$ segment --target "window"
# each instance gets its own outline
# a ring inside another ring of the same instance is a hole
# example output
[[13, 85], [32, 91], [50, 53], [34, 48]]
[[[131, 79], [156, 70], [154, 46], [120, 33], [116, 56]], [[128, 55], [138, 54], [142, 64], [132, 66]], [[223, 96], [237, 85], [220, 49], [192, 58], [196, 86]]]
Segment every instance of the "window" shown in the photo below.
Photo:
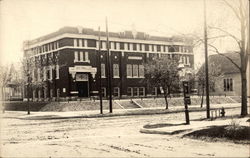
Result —
[[132, 77], [132, 65], [131, 64], [127, 64], [127, 77], [130, 78]]
[[113, 64], [113, 74], [114, 78], [119, 78], [119, 65], [117, 64]]
[[74, 39], [74, 47], [77, 47], [77, 39]]
[[120, 50], [120, 43], [118, 41], [116, 44], [116, 49], [119, 50]]
[[224, 91], [233, 91], [233, 82], [232, 78], [228, 79], [230, 78], [226, 79], [224, 79]]
[[82, 39], [79, 39], [79, 46], [82, 47], [83, 46], [82, 43]]
[[59, 65], [56, 65], [56, 79], [59, 79]]
[[78, 52], [76, 50], [74, 53], [74, 62], [78, 62], [79, 60], [78, 56]]
[[88, 47], [88, 43], [87, 39], [84, 39], [84, 47]]
[[133, 65], [133, 77], [139, 77], [138, 70], [138, 65]]
[[160, 47], [160, 51], [163, 52], [164, 52], [164, 46], [162, 44]]
[[144, 75], [144, 66], [143, 65], [139, 65], [139, 77], [142, 77], [143, 79]]
[[154, 47], [153, 51], [155, 51], [156, 53], [157, 49], [157, 45], [154, 45]]
[[41, 73], [40, 72], [40, 68], [38, 68], [37, 71], [37, 80], [40, 81], [40, 77]]
[[142, 51], [145, 51], [145, 45], [143, 43], [141, 46]]
[[152, 95], [155, 96], [157, 96], [157, 87], [153, 87], [152, 91]]
[[88, 52], [85, 52], [85, 57], [84, 61], [89, 62], [89, 59]]
[[131, 50], [132, 52], [133, 48], [133, 43], [130, 43], [129, 46], [129, 50]]
[[145, 87], [140, 87], [139, 90], [139, 96], [145, 96]]
[[139, 51], [140, 51], [140, 44], [136, 44], [136, 50]]
[[49, 71], [49, 79], [52, 80], [53, 78], [53, 70], [52, 66], [48, 67], [50, 68]]
[[79, 51], [81, 52], [75, 51], [74, 54], [74, 58], [75, 56], [74, 61], [75, 62], [89, 62], [88, 52]]
[[99, 41], [96, 41], [96, 48], [99, 49]]
[[100, 42], [102, 43], [102, 49], [106, 49], [106, 42], [102, 41], [104, 42]]
[[47, 79], [47, 70], [45, 66], [43, 69], [43, 80], [46, 81]]
[[149, 45], [149, 51], [152, 51], [152, 45]]
[[[83, 52], [81, 50], [80, 52], [80, 61], [84, 61], [83, 56]], [[77, 54], [77, 56], [78, 56], [78, 55]]]
[[120, 97], [120, 88], [118, 87], [114, 87], [114, 96], [116, 97]]
[[54, 97], [53, 96], [53, 89], [50, 89], [50, 98]]
[[111, 48], [109, 49], [115, 49], [114, 46], [114, 42], [110, 42], [110, 46]]
[[102, 92], [102, 96], [105, 97], [106, 97], [106, 87], [103, 87], [101, 88]]
[[102, 63], [101, 66], [101, 77], [104, 78], [105, 78], [106, 74], [105, 76], [105, 64]]
[[56, 42], [56, 48], [59, 48], [59, 42]]
[[128, 43], [124, 43], [124, 50], [128, 50]]
[[190, 64], [189, 56], [186, 57], [187, 61], [187, 65], [191, 65]]
[[127, 90], [127, 95], [129, 96], [133, 96], [133, 88], [132, 87], [128, 87]]
[[133, 96], [139, 96], [139, 88], [135, 87], [133, 89]]

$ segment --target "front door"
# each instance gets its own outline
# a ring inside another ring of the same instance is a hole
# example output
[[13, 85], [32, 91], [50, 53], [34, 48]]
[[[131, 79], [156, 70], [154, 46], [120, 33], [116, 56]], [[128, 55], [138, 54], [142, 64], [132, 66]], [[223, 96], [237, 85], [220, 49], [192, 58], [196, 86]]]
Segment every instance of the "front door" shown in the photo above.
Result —
[[78, 88], [78, 97], [88, 97], [89, 94], [88, 89], [88, 82], [86, 81], [81, 81], [83, 82], [78, 82], [77, 86]]

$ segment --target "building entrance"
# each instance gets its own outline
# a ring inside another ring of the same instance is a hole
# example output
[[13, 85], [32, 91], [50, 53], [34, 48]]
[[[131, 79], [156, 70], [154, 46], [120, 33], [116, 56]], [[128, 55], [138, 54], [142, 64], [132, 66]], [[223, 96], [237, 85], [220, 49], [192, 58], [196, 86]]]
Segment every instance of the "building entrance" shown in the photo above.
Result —
[[86, 82], [79, 82], [77, 83], [78, 93], [78, 97], [89, 97], [88, 86], [88, 82], [84, 81]]

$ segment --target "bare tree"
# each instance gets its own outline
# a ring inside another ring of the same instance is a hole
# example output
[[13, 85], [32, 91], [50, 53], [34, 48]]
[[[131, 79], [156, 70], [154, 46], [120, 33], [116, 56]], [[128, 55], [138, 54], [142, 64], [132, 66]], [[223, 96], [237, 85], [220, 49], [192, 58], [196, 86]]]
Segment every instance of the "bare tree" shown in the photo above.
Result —
[[144, 63], [145, 70], [145, 74], [148, 80], [151, 85], [157, 87], [161, 87], [163, 91], [164, 98], [166, 103], [166, 109], [168, 109], [168, 101], [167, 99], [171, 93], [176, 91], [179, 87], [179, 83], [178, 66], [178, 59], [176, 58], [170, 58], [166, 56], [165, 57], [157, 58], [152, 60], [145, 64]]
[[246, 71], [247, 67], [248, 55], [250, 53], [249, 49], [250, 45], [249, 40], [249, 4], [250, 2], [246, 0], [237, 0], [231, 1], [227, 0], [223, 0], [224, 4], [232, 11], [236, 18], [239, 26], [239, 30], [240, 30], [239, 36], [237, 36], [223, 28], [219, 27], [211, 26], [209, 27], [210, 31], [216, 31], [217, 33], [221, 33], [221, 36], [226, 36], [232, 39], [235, 41], [239, 49], [239, 51], [235, 51], [235, 53], [239, 54], [241, 62], [239, 66], [233, 59], [228, 56], [224, 55], [217, 47], [212, 44], [208, 44], [208, 46], [214, 50], [217, 53], [225, 57], [226, 58], [239, 69], [241, 76], [241, 116], [245, 116], [248, 114], [247, 107], [247, 82]]
[[1, 93], [2, 107], [2, 111], [4, 114], [5, 110], [5, 103], [4, 105], [5, 98], [5, 94], [4, 90], [9, 78], [8, 75], [9, 77], [8, 70], [9, 68], [6, 66], [0, 66], [1, 71], [0, 72], [0, 81]]

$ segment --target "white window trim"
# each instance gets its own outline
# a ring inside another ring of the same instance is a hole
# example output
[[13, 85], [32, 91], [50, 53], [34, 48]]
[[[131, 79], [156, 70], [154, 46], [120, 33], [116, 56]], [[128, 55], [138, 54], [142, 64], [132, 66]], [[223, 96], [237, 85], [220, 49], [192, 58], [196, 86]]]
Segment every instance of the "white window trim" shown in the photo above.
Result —
[[79, 47], [80, 47], [84, 46], [82, 44], [82, 39], [78, 39], [79, 41]]
[[77, 39], [74, 39], [74, 47], [77, 47]]
[[[120, 78], [119, 67], [119, 64], [113, 64], [113, 75], [114, 73], [113, 78]], [[114, 71], [115, 73], [115, 65], [117, 65], [118, 67], [118, 75], [115, 75]]]
[[84, 39], [84, 47], [88, 47], [88, 43], [87, 39]]
[[[104, 73], [104, 75], [101, 74], [101, 78], [106, 78], [106, 77], [105, 64], [103, 63], [101, 63], [101, 73]], [[102, 69], [102, 67], [104, 64], [104, 69]]]
[[[127, 63], [126, 72], [127, 70], [126, 76], [127, 74], [127, 78], [132, 78], [133, 74], [133, 68], [132, 64], [128, 64]], [[128, 66], [130, 65], [131, 67], [131, 75], [128, 74], [128, 69], [129, 71]]]
[[120, 43], [118, 42], [116, 42], [116, 49], [119, 50], [120, 50]]

